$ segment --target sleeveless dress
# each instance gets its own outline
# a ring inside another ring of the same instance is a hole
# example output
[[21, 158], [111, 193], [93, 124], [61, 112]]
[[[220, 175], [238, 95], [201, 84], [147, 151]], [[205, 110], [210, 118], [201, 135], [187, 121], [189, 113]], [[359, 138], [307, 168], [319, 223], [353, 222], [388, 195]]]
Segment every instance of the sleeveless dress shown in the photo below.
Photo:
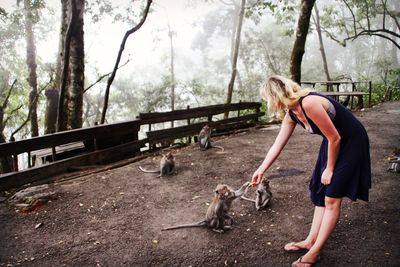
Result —
[[369, 193], [371, 186], [371, 170], [369, 146], [369, 140], [366, 130], [356, 117], [345, 107], [338, 102], [331, 98], [312, 91], [309, 95], [317, 95], [326, 98], [330, 102], [330, 106], [327, 112], [338, 132], [341, 138], [340, 143], [340, 149], [333, 174], [330, 184], [325, 186], [321, 182], [321, 176], [327, 165], [328, 147], [328, 141], [324, 136], [316, 125], [307, 115], [302, 106], [302, 102], [306, 95], [298, 101], [310, 127], [308, 130], [291, 110], [289, 112], [290, 117], [304, 128], [310, 133], [321, 135], [323, 138], [315, 168], [312, 174], [309, 187], [312, 202], [317, 206], [325, 206], [325, 196], [336, 198], [347, 197], [354, 201], [358, 199], [368, 201]]

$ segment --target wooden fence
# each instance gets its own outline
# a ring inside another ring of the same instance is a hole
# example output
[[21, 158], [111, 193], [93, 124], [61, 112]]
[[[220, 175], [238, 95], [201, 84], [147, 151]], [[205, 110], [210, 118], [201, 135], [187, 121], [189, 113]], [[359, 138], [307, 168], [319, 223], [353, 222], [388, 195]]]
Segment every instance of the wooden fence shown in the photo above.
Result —
[[[228, 133], [237, 129], [250, 127], [256, 124], [259, 117], [265, 114], [260, 111], [261, 103], [253, 102], [244, 102], [242, 103], [215, 105], [167, 112], [141, 113], [136, 120], [125, 122], [105, 125], [101, 125], [55, 133], [13, 142], [0, 144], [0, 158], [9, 159], [13, 162], [12, 171], [0, 175], [0, 191], [47, 179], [61, 173], [67, 172], [72, 168], [81, 166], [101, 164], [135, 156], [147, 143], [150, 150], [160, 143], [167, 141], [172, 144], [176, 139], [187, 138], [190, 143], [191, 137], [196, 136], [204, 125], [208, 124], [215, 129], [217, 133]], [[151, 130], [152, 125], [166, 122], [175, 122], [179, 126], [167, 129]], [[43, 161], [51, 161], [41, 166], [33, 166], [32, 155], [39, 155], [36, 151], [42, 151]], [[18, 155], [22, 156], [28, 154], [28, 168], [21, 170], [18, 166]], [[148, 127], [145, 138], [139, 140], [138, 135], [141, 126]], [[224, 112], [235, 112], [235, 116], [225, 119], [220, 118]], [[61, 151], [60, 147], [69, 145], [69, 151]]]

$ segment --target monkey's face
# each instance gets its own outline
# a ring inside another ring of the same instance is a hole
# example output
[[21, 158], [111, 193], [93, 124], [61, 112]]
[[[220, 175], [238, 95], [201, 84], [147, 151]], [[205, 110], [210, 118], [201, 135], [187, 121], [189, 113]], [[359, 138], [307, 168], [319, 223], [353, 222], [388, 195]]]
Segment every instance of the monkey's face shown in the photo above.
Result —
[[202, 133], [203, 131], [206, 135], [210, 135], [211, 133], [211, 128], [207, 125], [205, 125], [202, 129]]
[[221, 200], [226, 200], [231, 198], [234, 197], [234, 192], [226, 185], [218, 185], [214, 192], [216, 197]]

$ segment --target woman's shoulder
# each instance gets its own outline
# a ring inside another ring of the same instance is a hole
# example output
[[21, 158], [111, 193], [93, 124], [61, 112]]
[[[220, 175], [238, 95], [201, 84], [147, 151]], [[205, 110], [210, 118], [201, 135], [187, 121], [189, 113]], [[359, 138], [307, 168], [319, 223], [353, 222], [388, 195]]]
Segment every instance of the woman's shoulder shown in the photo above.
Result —
[[315, 109], [319, 110], [319, 107], [326, 107], [329, 105], [329, 101], [327, 98], [320, 94], [316, 93], [311, 93], [302, 98], [301, 104], [304, 110], [309, 111]]

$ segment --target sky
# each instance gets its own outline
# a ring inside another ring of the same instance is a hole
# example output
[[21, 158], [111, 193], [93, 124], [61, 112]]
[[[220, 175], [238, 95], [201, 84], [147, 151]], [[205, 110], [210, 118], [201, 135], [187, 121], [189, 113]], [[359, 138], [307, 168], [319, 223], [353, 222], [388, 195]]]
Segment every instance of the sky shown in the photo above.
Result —
[[[129, 60], [129, 65], [118, 70], [118, 76], [126, 76], [136, 72], [160, 74], [160, 69], [165, 66], [160, 66], [160, 58], [166, 57], [170, 48], [168, 33], [168, 24], [175, 33], [174, 40], [174, 50], [181, 54], [191, 53], [191, 57], [199, 56], [191, 48], [192, 40], [196, 33], [196, 26], [192, 22], [201, 20], [210, 9], [210, 5], [199, 1], [194, 9], [189, 0], [155, 0], [152, 5], [153, 10], [148, 16], [146, 21], [142, 27], [128, 38], [120, 65]], [[111, 18], [106, 18], [97, 23], [93, 23], [90, 18], [85, 17], [84, 25], [85, 37], [85, 49], [86, 73], [88, 77], [109, 73], [113, 70], [121, 42], [127, 30], [135, 26], [120, 22], [113, 22]], [[44, 41], [37, 40], [37, 55], [45, 62], [54, 62], [58, 51], [59, 39], [59, 21], [52, 28], [52, 37]], [[46, 4], [53, 9], [58, 18], [61, 8], [61, 0], [47, 0]], [[16, 0], [0, 0], [0, 6], [11, 12], [15, 7]], [[132, 1], [129, 0], [113, 0], [114, 4], [127, 7]], [[176, 72], [186, 73], [177, 67]], [[144, 3], [147, 1], [141, 0], [133, 3]], [[147, 80], [152, 77], [142, 77]], [[135, 23], [139, 22], [138, 18]]]

